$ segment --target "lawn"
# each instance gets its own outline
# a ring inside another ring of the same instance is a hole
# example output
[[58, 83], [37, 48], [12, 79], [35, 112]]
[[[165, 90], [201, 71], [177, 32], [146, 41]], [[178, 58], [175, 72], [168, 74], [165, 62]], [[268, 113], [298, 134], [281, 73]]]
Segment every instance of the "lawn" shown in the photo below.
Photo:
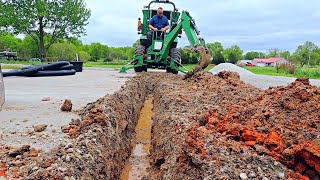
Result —
[[[31, 65], [35, 65], [48, 64], [45, 62], [35, 62], [23, 61], [19, 61], [9, 60], [11, 61], [5, 60], [0, 60], [0, 62], [2, 65], [2, 69], [18, 69], [24, 66]], [[83, 66], [86, 67], [91, 67], [106, 68], [119, 69], [124, 66], [125, 62], [123, 64], [119, 63], [119, 61], [112, 63], [113, 62], [107, 63], [106, 63], [102, 61], [97, 61], [99, 62], [85, 62]], [[183, 65], [189, 70], [191, 70], [195, 68], [196, 66], [196, 64], [186, 64], [188, 65]], [[213, 66], [208, 66], [205, 70], [205, 71], [209, 71], [212, 67]], [[184, 70], [184, 68], [181, 68], [179, 69]]]
[[[108, 64], [104, 62], [86, 62], [85, 64], [84, 62], [84, 67], [91, 67], [108, 68], [114, 68], [119, 69], [124, 66], [124, 64], [118, 65], [120, 64], [116, 64], [108, 63]], [[189, 70], [191, 70], [195, 68], [196, 66], [196, 64], [186, 64], [188, 65], [183, 65]], [[212, 67], [213, 66], [208, 66], [205, 70], [205, 71], [209, 71]], [[184, 68], [180, 68], [181, 70], [185, 70]]]
[[[188, 64], [184, 65], [188, 70], [192, 70], [198, 65], [196, 64]], [[204, 70], [207, 72], [213, 68], [213, 66], [209, 66]], [[184, 68], [179, 68], [182, 70], [184, 70]]]
[[289, 74], [285, 71], [280, 70], [278, 73], [276, 70], [276, 68], [272, 67], [263, 67], [253, 66], [255, 67], [248, 66], [244, 66], [244, 68], [252, 72], [252, 73], [265, 75], [280, 76], [287, 76], [292, 77], [295, 75]]
[[294, 74], [290, 74], [285, 70], [279, 70], [279, 72], [276, 71], [276, 68], [272, 67], [256, 67], [258, 66], [253, 67], [245, 66], [244, 68], [256, 74], [268, 75], [277, 76], [283, 76], [292, 77], [303, 78], [320, 79], [320, 66], [313, 67], [311, 68], [305, 67], [301, 68], [297, 68]]
[[3, 69], [19, 69], [23, 67], [23, 66], [32, 65], [38, 65], [45, 64], [47, 63], [37, 62], [22, 61], [16, 60], [18, 61], [10, 60], [6, 60], [0, 59], [1, 67]]
[[83, 66], [86, 67], [92, 67], [107, 68], [116, 68], [118, 69], [122, 67], [123, 66], [125, 65], [123, 64], [117, 64], [107, 63], [100, 61], [96, 62], [85, 62]]

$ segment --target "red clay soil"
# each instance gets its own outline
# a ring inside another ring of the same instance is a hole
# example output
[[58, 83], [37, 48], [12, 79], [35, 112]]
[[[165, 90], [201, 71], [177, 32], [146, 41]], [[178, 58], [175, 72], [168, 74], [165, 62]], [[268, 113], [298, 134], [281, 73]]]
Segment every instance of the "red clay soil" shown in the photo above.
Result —
[[275, 87], [264, 91], [245, 84], [239, 80], [238, 74], [223, 72], [215, 76], [199, 73], [187, 81], [170, 83], [170, 79], [162, 83], [156, 92], [155, 100], [156, 114], [154, 119], [153, 140], [153, 150], [151, 154], [154, 166], [151, 170], [151, 179], [235, 179], [239, 179], [241, 173], [252, 179], [259, 179], [263, 178], [276, 179], [319, 179], [319, 149], [320, 88], [309, 85], [308, 80], [300, 79], [285, 87]]
[[[268, 154], [291, 169], [312, 179], [319, 179], [320, 167], [320, 145], [319, 141], [320, 119], [320, 88], [310, 85], [308, 79], [299, 79], [285, 87], [275, 87], [267, 90], [244, 105], [230, 105], [229, 109], [227, 113], [220, 113], [214, 110], [206, 113], [206, 128], [213, 132], [226, 133], [231, 138], [257, 150], [256, 147], [263, 146], [266, 152], [256, 152], [262, 154]], [[292, 178], [304, 178], [299, 175], [293, 175]]]

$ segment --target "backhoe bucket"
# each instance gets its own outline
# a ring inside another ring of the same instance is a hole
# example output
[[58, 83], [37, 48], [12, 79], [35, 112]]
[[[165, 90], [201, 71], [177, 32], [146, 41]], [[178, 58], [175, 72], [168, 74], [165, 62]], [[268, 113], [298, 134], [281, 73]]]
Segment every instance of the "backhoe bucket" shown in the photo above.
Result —
[[201, 58], [199, 62], [199, 66], [204, 70], [210, 63], [211, 59], [210, 51], [206, 48], [201, 48], [199, 49], [199, 53], [200, 53], [202, 58]]
[[201, 54], [201, 58], [199, 62], [199, 65], [195, 67], [196, 68], [186, 74], [184, 77], [184, 79], [187, 79], [191, 77], [196, 73], [200, 71], [202, 71], [209, 65], [211, 60], [211, 56], [210, 52], [207, 48], [201, 47], [195, 51], [197, 51], [197, 52]]
[[5, 102], [5, 93], [4, 84], [2, 72], [1, 67], [1, 63], [0, 66], [0, 109], [1, 107]]

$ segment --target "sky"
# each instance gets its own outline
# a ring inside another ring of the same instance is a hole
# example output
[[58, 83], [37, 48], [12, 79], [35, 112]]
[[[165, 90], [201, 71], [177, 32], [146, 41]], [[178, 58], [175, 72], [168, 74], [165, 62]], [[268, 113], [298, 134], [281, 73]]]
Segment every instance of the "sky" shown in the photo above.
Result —
[[[197, 25], [201, 32], [201, 37], [203, 37], [208, 44], [217, 41], [221, 42], [225, 48], [235, 45], [239, 45], [245, 52], [252, 51], [266, 51], [272, 48], [278, 48], [282, 50], [294, 51], [297, 47], [307, 41], [311, 41], [320, 46], [320, 0], [196, 0], [170, 0], [174, 2], [180, 11], [185, 10], [189, 11], [192, 16], [196, 21]], [[87, 6], [92, 12], [87, 29], [87, 35], [80, 38], [85, 43], [99, 42], [111, 46], [119, 47], [124, 46], [130, 46], [140, 37], [137, 34], [137, 19], [142, 16], [142, 8], [151, 1], [141, 0], [86, 0]], [[180, 42], [180, 46], [188, 45], [187, 39], [184, 35]], [[165, 5], [164, 8], [169, 8]]]

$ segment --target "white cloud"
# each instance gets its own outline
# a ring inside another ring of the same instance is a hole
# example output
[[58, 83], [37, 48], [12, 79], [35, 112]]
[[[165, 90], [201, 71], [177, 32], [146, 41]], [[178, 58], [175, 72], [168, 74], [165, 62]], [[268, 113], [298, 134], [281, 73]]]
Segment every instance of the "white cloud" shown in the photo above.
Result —
[[[217, 0], [213, 1], [209, 0], [194, 1], [176, 0], [172, 0], [180, 10], [188, 10], [197, 22], [203, 38], [208, 42], [221, 41], [225, 47], [234, 44], [239, 44], [245, 51], [257, 49], [263, 49], [275, 47], [282, 49], [294, 50], [297, 45], [309, 40], [319, 44], [320, 42], [320, 24], [314, 20], [320, 18], [320, 12], [318, 9], [320, 6], [320, 0], [308, 0], [308, 3], [302, 0]], [[149, 1], [143, 0], [118, 0], [114, 1], [100, 0], [86, 0], [87, 4], [92, 12], [90, 23], [87, 28], [88, 32], [88, 36], [81, 38], [85, 43], [100, 42], [112, 46], [131, 46], [139, 37], [136, 32], [137, 27], [137, 18], [142, 16], [141, 10], [143, 6], [148, 4]], [[187, 45], [187, 39], [181, 40], [181, 45]]]
[[320, 10], [319, 10], [317, 11], [316, 11], [312, 13], [312, 17], [319, 20], [320, 18]]

